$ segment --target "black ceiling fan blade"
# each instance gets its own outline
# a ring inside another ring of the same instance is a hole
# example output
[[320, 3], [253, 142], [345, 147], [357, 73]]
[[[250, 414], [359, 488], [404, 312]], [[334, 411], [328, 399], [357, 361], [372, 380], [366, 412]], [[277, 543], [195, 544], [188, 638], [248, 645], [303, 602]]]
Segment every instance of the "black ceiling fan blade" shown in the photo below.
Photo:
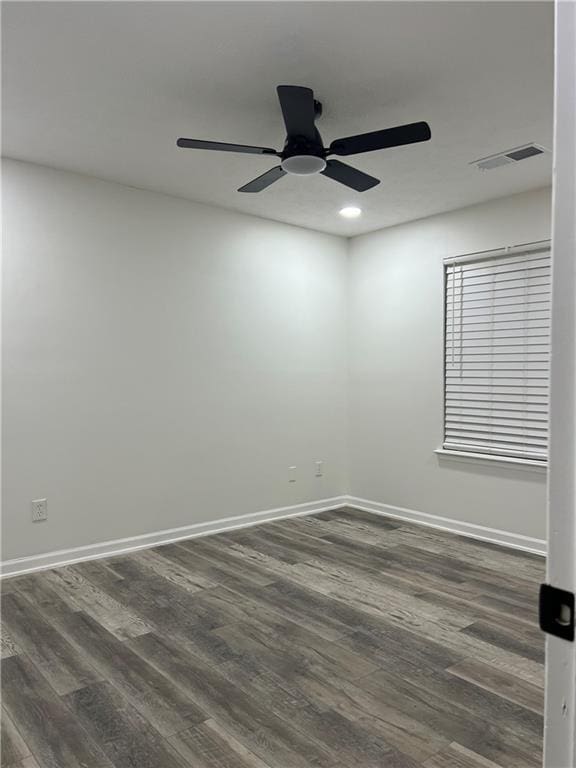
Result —
[[360, 192], [366, 191], [371, 188], [379, 184], [380, 180], [369, 175], [337, 160], [328, 160], [326, 167], [321, 173], [326, 176], [342, 184]]
[[239, 192], [255, 193], [263, 190], [281, 178], [286, 175], [286, 173], [281, 166], [276, 166], [238, 189]]
[[177, 146], [181, 148], [187, 148], [230, 152], [263, 155], [278, 155], [276, 150], [269, 148], [237, 144], [225, 143], [192, 139], [184, 138], [177, 139]]
[[302, 136], [312, 141], [316, 139], [314, 96], [312, 89], [300, 86], [281, 85], [276, 88], [281, 107], [286, 130], [289, 137]]
[[426, 141], [431, 138], [431, 131], [427, 122], [417, 122], [378, 131], [342, 138], [334, 141], [330, 146], [328, 153], [340, 156], [345, 156]]

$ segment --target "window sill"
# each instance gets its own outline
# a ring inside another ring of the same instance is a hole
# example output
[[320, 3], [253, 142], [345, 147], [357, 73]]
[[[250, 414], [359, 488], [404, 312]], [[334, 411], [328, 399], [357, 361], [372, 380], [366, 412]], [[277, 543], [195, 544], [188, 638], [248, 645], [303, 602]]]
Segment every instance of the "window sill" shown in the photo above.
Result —
[[460, 461], [465, 463], [488, 464], [505, 467], [511, 469], [517, 469], [539, 473], [547, 473], [547, 464], [531, 459], [516, 458], [456, 451], [439, 448], [434, 451], [439, 457], [455, 461]]

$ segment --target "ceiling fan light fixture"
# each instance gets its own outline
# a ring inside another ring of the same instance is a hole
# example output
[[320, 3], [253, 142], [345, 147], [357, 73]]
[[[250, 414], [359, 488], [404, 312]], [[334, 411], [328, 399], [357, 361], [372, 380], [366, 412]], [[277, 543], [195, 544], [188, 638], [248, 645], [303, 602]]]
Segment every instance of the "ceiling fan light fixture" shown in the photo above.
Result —
[[288, 173], [296, 175], [310, 175], [319, 173], [326, 168], [326, 162], [324, 158], [313, 155], [293, 155], [282, 160], [281, 165], [284, 170]]
[[362, 211], [359, 207], [353, 206], [348, 206], [341, 209], [339, 213], [342, 217], [350, 219], [357, 218], [361, 215]]

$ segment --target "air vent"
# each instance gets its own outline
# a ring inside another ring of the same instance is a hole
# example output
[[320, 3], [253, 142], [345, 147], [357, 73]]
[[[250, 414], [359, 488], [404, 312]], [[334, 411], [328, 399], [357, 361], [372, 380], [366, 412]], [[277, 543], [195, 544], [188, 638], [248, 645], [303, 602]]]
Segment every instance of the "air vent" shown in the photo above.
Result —
[[539, 145], [533, 144], [529, 144], [518, 147], [473, 161], [470, 165], [474, 165], [481, 171], [491, 170], [505, 165], [509, 165], [538, 155], [549, 154], [549, 150]]

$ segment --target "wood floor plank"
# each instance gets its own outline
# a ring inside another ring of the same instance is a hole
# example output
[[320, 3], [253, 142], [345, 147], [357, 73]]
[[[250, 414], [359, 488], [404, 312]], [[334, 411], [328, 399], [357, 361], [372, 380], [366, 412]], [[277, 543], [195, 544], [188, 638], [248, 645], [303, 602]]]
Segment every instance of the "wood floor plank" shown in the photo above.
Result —
[[515, 575], [524, 575], [538, 583], [542, 581], [545, 571], [545, 558], [538, 555], [492, 543], [401, 520], [374, 514], [351, 508], [343, 508], [338, 510], [314, 515], [314, 519], [337, 522], [343, 519], [350, 521], [360, 521], [387, 526], [392, 523], [398, 526], [395, 530], [386, 534], [387, 540], [442, 554], [453, 554], [463, 562], [477, 563], [484, 567], [493, 566], [494, 570]]
[[[248, 694], [256, 695], [259, 700], [265, 700], [273, 713], [295, 727], [308, 739], [314, 742], [320, 748], [328, 744], [333, 754], [331, 765], [344, 755], [348, 755], [352, 759], [357, 759], [364, 752], [367, 765], [378, 764], [404, 766], [412, 766], [416, 764], [410, 753], [400, 751], [381, 729], [367, 728], [363, 718], [348, 717], [346, 713], [334, 707], [322, 707], [314, 706], [313, 702], [307, 699], [301, 687], [301, 682], [308, 673], [305, 669], [296, 681], [288, 683], [278, 675], [262, 674], [253, 675], [239, 663], [224, 664], [226, 676]], [[401, 744], [406, 748], [407, 744], [406, 737]], [[321, 678], [326, 679], [326, 675], [322, 673]]]
[[[0, 630], [0, 658], [4, 659], [21, 653], [21, 650], [8, 630], [3, 621]], [[4, 596], [1, 600], [5, 600]], [[12, 594], [11, 592], [6, 594]]]
[[448, 741], [443, 735], [386, 702], [365, 691], [361, 681], [350, 682], [338, 677], [319, 674], [314, 670], [308, 669], [306, 673], [297, 677], [295, 683], [298, 687], [314, 705], [327, 711], [336, 710], [349, 719], [359, 723], [375, 738], [383, 740], [419, 763], [446, 746]]
[[14, 766], [14, 768], [41, 768], [37, 762], [34, 757], [30, 756], [30, 757], [25, 758], [19, 763]]
[[[308, 536], [291, 536], [275, 531], [267, 531], [263, 530], [248, 536], [238, 537], [236, 543], [244, 545], [291, 565], [296, 565], [312, 559], [323, 560], [334, 563], [345, 563], [351, 566], [377, 568], [380, 563], [375, 560], [369, 563], [361, 552], [354, 548], [355, 543], [359, 548], [363, 543], [352, 541], [343, 537], [338, 537], [333, 533], [327, 534], [320, 539]], [[386, 550], [381, 549], [377, 552], [383, 563], [388, 561], [384, 559]]]
[[269, 573], [269, 584], [280, 578], [298, 580], [305, 563], [292, 564], [270, 553], [267, 541], [260, 536], [257, 540], [255, 537], [252, 541], [258, 548], [235, 542], [229, 544], [225, 547], [215, 547], [213, 557], [217, 558], [223, 555], [236, 561], [237, 565], [245, 569], [248, 565], [251, 568], [255, 566], [263, 569]]
[[301, 564], [295, 565], [278, 558], [266, 551], [266, 545], [259, 549], [255, 549], [244, 544], [236, 542], [231, 542], [224, 545], [216, 544], [213, 553], [213, 559], [217, 559], [223, 556], [236, 560], [236, 565], [245, 571], [255, 567], [262, 570], [268, 574], [267, 585], [272, 583], [278, 578], [291, 578], [294, 574], [298, 574]]
[[229, 624], [230, 612], [221, 604], [217, 604], [215, 600], [208, 606], [193, 596], [166, 581], [137, 577], [141, 572], [138, 565], [135, 579], [127, 578], [121, 588], [116, 590], [116, 596], [120, 602], [135, 612], [160, 635], [169, 635], [197, 659], [209, 665], [214, 665], [231, 660], [236, 656], [223, 640], [209, 630]]
[[[393, 674], [417, 686], [423, 691], [429, 691], [439, 697], [446, 697], [454, 703], [480, 717], [487, 717], [497, 723], [505, 722], [517, 733], [537, 744], [541, 742], [542, 720], [540, 715], [511, 700], [483, 686], [476, 686], [474, 682], [462, 678], [457, 682], [436, 656], [436, 663], [431, 663], [435, 653], [440, 655], [446, 650], [420, 638], [414, 638], [411, 643], [409, 634], [391, 628], [386, 632], [358, 633], [348, 637], [341, 641], [359, 650], [363, 646], [366, 654], [377, 660], [379, 652], [387, 662], [386, 666], [382, 665], [385, 672], [389, 667]], [[378, 673], [372, 673], [374, 677], [378, 678]]]
[[509, 571], [537, 583], [543, 580], [545, 572], [545, 559], [540, 557], [532, 559], [528, 557], [523, 553], [501, 547], [489, 548], [483, 546], [483, 542], [474, 541], [461, 536], [457, 536], [432, 529], [426, 529], [421, 526], [408, 526], [404, 524], [386, 535], [386, 540], [391, 544], [401, 544], [437, 555], [449, 555], [466, 564], [475, 565], [500, 573]]
[[91, 685], [67, 695], [64, 699], [69, 707], [92, 738], [102, 749], [116, 768], [184, 768], [185, 764], [178, 756], [176, 752], [155, 730], [145, 718], [120, 695], [110, 683], [102, 682]]
[[355, 508], [351, 507], [342, 507], [338, 509], [321, 512], [315, 515], [319, 520], [338, 521], [342, 519], [358, 521], [382, 527], [383, 530], [390, 530], [390, 524], [397, 522], [392, 518], [379, 515]]
[[[234, 653], [234, 659], [217, 666], [233, 684], [235, 680], [234, 675], [230, 675], [229, 669], [237, 671], [239, 679], [242, 673], [249, 676], [275, 676], [286, 681], [290, 680], [297, 674], [303, 672], [309, 663], [313, 665], [314, 661], [308, 662], [308, 657], [298, 649], [286, 649], [285, 643], [270, 644], [265, 633], [253, 620], [248, 624], [239, 624], [232, 627], [222, 628], [214, 633], [223, 638], [227, 645]], [[331, 665], [322, 659], [318, 661], [319, 665], [329, 673]], [[288, 683], [277, 692], [283, 695], [283, 689], [288, 688]]]
[[193, 571], [186, 567], [174, 562], [168, 558], [162, 556], [162, 547], [158, 550], [145, 550], [138, 554], [136, 558], [138, 562], [142, 563], [163, 578], [173, 583], [191, 593], [196, 593], [204, 589], [218, 586], [218, 583], [210, 580], [196, 570]]
[[50, 620], [57, 616], [70, 614], [79, 611], [78, 607], [69, 600], [64, 598], [50, 583], [45, 577], [45, 574], [37, 574], [24, 576], [18, 580], [18, 588], [16, 593], [21, 595], [32, 604], [42, 613], [50, 615]]
[[[407, 532], [402, 528], [389, 532], [386, 537], [387, 545], [380, 558], [384, 564], [386, 558], [401, 564], [419, 564], [419, 570], [433, 576], [440, 576], [449, 580], [454, 579], [467, 582], [476, 589], [493, 593], [496, 585], [498, 594], [509, 594], [515, 601], [530, 605], [535, 601], [535, 592], [542, 577], [543, 569], [542, 558], [535, 560], [528, 558], [531, 568], [528, 573], [516, 565], [518, 561], [522, 562], [518, 555], [523, 553], [509, 554], [513, 551], [500, 548], [487, 548], [486, 542], [473, 542], [451, 535], [452, 539], [457, 541], [460, 549], [466, 545], [471, 550], [473, 546], [482, 553], [489, 552], [493, 560], [495, 551], [499, 549], [505, 553], [510, 564], [507, 570], [506, 585], [502, 581], [501, 574], [504, 568], [501, 562], [497, 568], [492, 561], [487, 565], [479, 555], [475, 558], [460, 558], [455, 544], [449, 549], [438, 546], [429, 551], [420, 547], [419, 543], [426, 535], [429, 539], [435, 534], [442, 543], [448, 535], [424, 529], [424, 533], [416, 534], [405, 543], [393, 548], [387, 558], [386, 555], [391, 543], [404, 541], [400, 537]], [[342, 544], [341, 536], [331, 535], [324, 539], [337, 544]], [[355, 547], [370, 557], [370, 552], [359, 542]], [[366, 545], [381, 548], [380, 539]], [[394, 562], [388, 565], [394, 568]]]
[[227, 744], [235, 752], [246, 759], [255, 761], [254, 768], [273, 768], [273, 766], [269, 766], [254, 754], [251, 750], [247, 749], [245, 745], [236, 739], [229, 731], [224, 728], [220, 722], [210, 719], [203, 724], [204, 728], [209, 729], [223, 742]]
[[[374, 567], [366, 558], [348, 554], [347, 556], [331, 547], [322, 551], [322, 556], [318, 557], [318, 549], [303, 563], [294, 566], [278, 560], [268, 554], [264, 547], [258, 550], [236, 543], [231, 543], [228, 547], [228, 554], [245, 561], [245, 566], [256, 563], [273, 573], [286, 579], [302, 581], [300, 570], [304, 568], [313, 568], [320, 572], [346, 582], [366, 580], [379, 586], [384, 594], [389, 590], [405, 595], [413, 596], [426, 589], [433, 589], [435, 584], [420, 580], [411, 572], [407, 578], [405, 573], [393, 574], [388, 567]], [[466, 599], [474, 598], [476, 592], [469, 587], [459, 586], [457, 591], [465, 594]], [[446, 583], [442, 582], [440, 589], [446, 589]]]
[[199, 540], [195, 539], [188, 542], [182, 542], [166, 549], [166, 556], [191, 568], [194, 572], [203, 574], [206, 578], [217, 584], [224, 585], [230, 583], [241, 583], [245, 581], [256, 586], [265, 586], [271, 582], [270, 574], [256, 565], [249, 570], [240, 568], [234, 560], [227, 560], [222, 551], [224, 548], [220, 545], [218, 546], [219, 556], [215, 561], [214, 556], [214, 549], [212, 543], [207, 540]]
[[311, 562], [299, 566], [297, 579], [293, 578], [298, 584], [353, 606], [371, 616], [384, 617], [393, 612], [402, 614], [407, 621], [411, 615], [417, 618], [423, 616], [454, 629], [460, 629], [473, 623], [473, 617], [465, 611], [456, 611], [449, 607], [437, 606], [422, 601], [415, 595], [408, 595], [406, 591], [384, 584], [385, 580], [375, 579], [368, 575], [355, 573], [345, 573], [340, 569]]
[[10, 576], [3, 576], [0, 580], [0, 596], [6, 595], [16, 591], [18, 580], [22, 577]]
[[376, 542], [369, 544], [357, 541], [348, 541], [337, 533], [325, 538], [330, 542], [342, 546], [347, 546], [354, 552], [371, 562], [380, 563], [385, 566], [399, 563], [404, 566], [408, 565], [417, 572], [433, 576], [455, 585], [463, 584], [465, 580], [461, 564], [455, 562], [447, 557], [437, 557], [430, 553], [403, 545], [399, 545], [395, 547], [382, 549]]
[[257, 657], [253, 657], [248, 660], [244, 658], [218, 666], [218, 671], [234, 685], [242, 689], [249, 695], [256, 695], [259, 700], [266, 701], [272, 710], [284, 718], [288, 713], [288, 720], [297, 723], [293, 718], [294, 711], [298, 717], [314, 710], [320, 712], [325, 710], [316, 707], [304, 694], [300, 688], [295, 682], [297, 669], [293, 669], [283, 675], [268, 666], [265, 660]]
[[[357, 680], [376, 670], [379, 666], [363, 654], [336, 642], [329, 641], [297, 623], [273, 614], [263, 613], [258, 609], [243, 623], [217, 630], [215, 634], [226, 639], [230, 647], [239, 649], [239, 654], [244, 654], [251, 650], [274, 671], [282, 670], [285, 665], [288, 672], [300, 669], [316, 670], [320, 674], [350, 680]], [[272, 656], [265, 655], [263, 651], [268, 651]], [[276, 663], [279, 655], [281, 663]]]
[[[303, 517], [300, 521], [283, 521], [267, 525], [268, 529], [293, 536], [297, 529], [306, 534], [319, 536], [331, 534], [337, 534], [366, 543], [373, 543], [376, 539], [380, 546], [396, 546], [397, 542], [389, 537], [389, 533], [397, 529], [399, 524], [386, 521], [382, 522], [352, 520], [342, 516], [328, 521], [320, 520], [315, 516]], [[298, 526], [294, 525], [299, 522]]]
[[454, 742], [448, 747], [427, 760], [424, 764], [424, 768], [501, 768], [501, 766]]
[[44, 768], [111, 768], [111, 764], [104, 754], [92, 740], [28, 658], [22, 654], [4, 660], [2, 670], [3, 702], [19, 732], [34, 755]]
[[[412, 620], [406, 622], [403, 616], [390, 612], [386, 621], [416, 636], [426, 638], [456, 655], [461, 659], [472, 656], [480, 659], [504, 671], [508, 672], [536, 685], [543, 685], [544, 666], [540, 663], [517, 654], [512, 651], [499, 647], [485, 640], [466, 634], [465, 629], [456, 632], [424, 618], [417, 624]], [[381, 621], [378, 626], [374, 626], [369, 630], [378, 633], [381, 629]]]
[[499, 621], [505, 621], [509, 623], [510, 619], [522, 621], [536, 628], [539, 626], [538, 607], [538, 602], [536, 601], [521, 604], [515, 601], [511, 601], [501, 594], [490, 593], [490, 594], [483, 593], [478, 596], [476, 601], [478, 606], [482, 608], [486, 608], [500, 614]]
[[76, 610], [83, 610], [90, 615], [121, 640], [151, 631], [151, 627], [129, 611], [108, 594], [83, 577], [79, 566], [69, 566], [45, 572], [44, 577], [59, 595]]
[[544, 664], [544, 638], [540, 630], [525, 627], [513, 629], [487, 621], [481, 620], [470, 625], [461, 631], [466, 634], [470, 635], [498, 647], [539, 663]]
[[[543, 691], [545, 683], [545, 669], [543, 665], [513, 654], [503, 653], [498, 649], [498, 653], [494, 654], [490, 653], [489, 648], [495, 647], [486, 644], [481, 647], [481, 653], [477, 654], [479, 659], [500, 671], [518, 678], [538, 688]], [[473, 654], [477, 647], [474, 647], [467, 652], [467, 655]]]
[[520, 705], [540, 715], [543, 713], [544, 699], [542, 690], [538, 687], [497, 669], [490, 665], [474, 659], [467, 659], [447, 669], [448, 672]]
[[294, 687], [284, 683], [281, 676], [257, 669], [255, 675], [251, 665], [245, 665], [239, 661], [222, 665], [218, 671], [239, 690], [249, 697], [266, 703], [269, 711], [284, 722], [289, 722], [292, 728], [296, 729], [309, 744], [314, 746], [319, 752], [328, 754], [327, 762], [331, 767], [339, 756], [332, 750], [328, 741], [322, 737], [323, 713], [315, 709]]
[[444, 607], [428, 601], [422, 602], [415, 596], [405, 582], [400, 585], [390, 583], [388, 578], [361, 570], [344, 566], [339, 562], [312, 560], [296, 565], [291, 565], [277, 560], [264, 553], [236, 544], [228, 549], [229, 555], [250, 563], [255, 561], [275, 574], [277, 578], [293, 582], [298, 586], [309, 589], [347, 604], [352, 605], [370, 615], [385, 618], [390, 611], [400, 612], [407, 622], [412, 614], [415, 620], [424, 615], [429, 619], [457, 629], [462, 628], [474, 622], [475, 616], [462, 610], [453, 610], [450, 606]]
[[187, 764], [196, 768], [271, 768], [237, 741], [229, 737], [225, 740], [208, 722], [186, 730], [172, 737], [170, 742], [185, 760]]
[[334, 566], [345, 566], [374, 578], [380, 578], [399, 589], [413, 594], [431, 589], [436, 589], [458, 595], [466, 599], [472, 599], [479, 593], [481, 586], [472, 586], [459, 576], [457, 569], [450, 568], [444, 573], [434, 564], [423, 562], [414, 554], [410, 557], [406, 553], [398, 552], [398, 547], [372, 545], [357, 541], [352, 541], [341, 535], [335, 534], [328, 534], [321, 539], [322, 547], [307, 545], [309, 557], [308, 565], [312, 559], [331, 561]]
[[22, 650], [27, 654], [57, 693], [62, 695], [103, 678], [78, 650], [74, 647], [47, 621], [39, 613], [32, 604], [19, 594], [11, 594], [4, 597], [2, 606], [3, 618]]
[[408, 632], [403, 628], [391, 623], [386, 624], [382, 623], [377, 629], [360, 629], [345, 636], [337, 641], [338, 645], [349, 649], [380, 667], [387, 663], [395, 665], [401, 663], [414, 665], [418, 668], [444, 669], [454, 665], [463, 660], [464, 656], [459, 652], [424, 635]]
[[278, 527], [272, 529], [275, 530], [288, 531], [294, 535], [302, 534], [310, 536], [314, 538], [321, 538], [325, 535], [333, 531], [331, 523], [320, 520], [315, 514], [298, 518], [294, 518], [288, 521], [279, 521], [273, 525]]
[[2, 707], [0, 730], [0, 765], [4, 768], [14, 768], [24, 759], [32, 755], [30, 750], [6, 710]]
[[87, 580], [96, 586], [108, 589], [114, 589], [117, 584], [123, 580], [123, 577], [115, 571], [114, 566], [115, 559], [106, 560], [87, 561], [76, 564], [75, 571]]
[[377, 698], [381, 698], [414, 717], [451, 739], [497, 763], [505, 759], [507, 765], [513, 768], [541, 768], [541, 741], [530, 731], [527, 739], [524, 731], [519, 734], [513, 727], [507, 728], [508, 720], [496, 721], [488, 710], [480, 717], [470, 708], [462, 705], [462, 700], [455, 701], [416, 682], [402, 678], [390, 671], [381, 670], [363, 681], [364, 687]]
[[132, 644], [146, 659], [188, 692], [211, 718], [221, 723], [231, 734], [259, 756], [265, 762], [287, 768], [305, 768], [312, 764], [330, 766], [330, 750], [319, 750], [314, 743], [308, 741], [287, 723], [272, 713], [256, 699], [247, 695], [215, 670], [193, 662], [174, 644], [151, 634], [135, 639]]
[[259, 551], [263, 551], [274, 558], [289, 565], [296, 565], [306, 559], [306, 551], [298, 550], [291, 546], [286, 546], [282, 543], [275, 542], [273, 538], [274, 533], [263, 528], [245, 530], [228, 534], [228, 542], [250, 547]]
[[323, 741], [331, 745], [336, 755], [340, 756], [342, 762], [346, 765], [357, 762], [367, 768], [380, 768], [385, 765], [389, 768], [418, 768], [418, 764], [410, 757], [388, 744], [384, 739], [372, 736], [362, 723], [351, 721], [335, 710], [329, 710], [315, 718], [314, 725], [315, 731], [321, 734]]
[[[229, 660], [237, 661], [240, 656], [244, 663], [249, 656], [256, 657], [270, 669], [278, 672], [282, 670], [288, 671], [298, 666], [321, 666], [329, 673], [336, 673], [357, 678], [369, 673], [375, 666], [350, 650], [342, 648], [277, 612], [270, 611], [262, 604], [246, 598], [222, 587], [218, 599], [233, 601], [243, 614], [240, 622], [213, 631], [214, 639], [223, 639], [230, 654]], [[209, 599], [215, 599], [212, 594]]]
[[100, 673], [103, 678], [111, 682], [120, 692], [161, 735], [169, 736], [207, 719], [205, 715], [190, 698], [186, 696], [165, 677], [147, 663], [143, 659], [87, 615], [81, 612], [58, 622], [58, 626], [70, 641], [78, 648], [82, 649], [83, 654]]
[[[454, 705], [478, 718], [487, 717], [491, 722], [498, 723], [506, 722], [508, 726], [528, 743], [538, 746], [542, 740], [543, 725], [542, 716], [512, 701], [462, 678], [455, 679], [450, 673], [444, 670], [418, 666], [410, 663], [399, 662], [394, 665], [391, 674], [440, 698], [447, 698]], [[377, 672], [374, 678], [378, 678]]]
[[157, 627], [158, 621], [154, 619], [154, 614], [158, 606], [165, 606], [163, 621], [170, 615], [190, 627], [199, 627], [211, 629], [224, 625], [229, 622], [229, 615], [214, 607], [207, 607], [196, 599], [203, 591], [192, 594], [186, 589], [163, 577], [158, 578], [158, 574], [144, 565], [137, 555], [117, 559], [115, 567], [124, 577], [124, 581], [116, 586], [114, 592], [115, 598], [126, 610], [137, 605], [136, 610], [146, 621], [149, 629]]
[[[278, 581], [272, 585], [259, 589], [236, 585], [229, 587], [241, 596], [246, 596], [256, 603], [260, 603], [266, 608], [275, 612], [281, 617], [285, 616], [328, 640], [335, 640], [348, 632], [353, 621], [353, 609], [342, 609], [337, 602], [316, 593], [302, 589], [296, 585]], [[349, 618], [349, 624], [343, 619]]]
[[485, 619], [489, 621], [495, 621], [499, 623], [504, 621], [508, 622], [512, 619], [516, 622], [520, 622], [534, 628], [538, 626], [537, 606], [530, 608], [510, 604], [498, 598], [492, 598], [485, 595], [478, 595], [472, 600], [435, 590], [417, 593], [413, 596], [419, 600], [457, 612], [459, 611], [471, 618], [470, 624], [479, 619]]
[[[323, 721], [318, 722], [316, 714], [309, 711], [309, 702], [301, 695], [311, 696], [327, 711], [333, 708], [353, 720], [374, 738], [400, 750], [415, 760], [424, 759], [448, 742], [444, 738], [389, 706], [385, 706], [368, 696], [362, 697], [361, 691], [349, 685], [346, 689], [346, 675], [341, 668], [335, 670], [297, 658], [295, 653], [280, 647], [282, 663], [276, 668], [278, 680], [271, 676], [264, 677], [259, 673], [258, 664], [269, 664], [265, 651], [274, 652], [282, 632], [270, 632], [270, 647], [262, 648], [257, 641], [267, 644], [261, 633], [254, 633], [254, 621], [251, 625], [225, 629], [230, 635], [231, 642], [244, 636], [249, 641], [245, 648], [248, 653], [251, 640], [254, 644], [252, 659], [256, 660], [255, 668], [250, 668], [246, 671], [239, 664], [223, 665], [231, 672], [230, 680], [243, 680], [244, 687], [251, 685], [274, 710], [292, 722], [298, 723], [303, 730], [311, 726], [315, 734], [322, 731]], [[291, 682], [291, 689], [287, 689], [285, 680], [297, 673], [296, 683]], [[340, 680], [339, 690], [335, 685], [329, 686], [326, 681]], [[318, 686], [329, 694], [318, 696]], [[292, 667], [288, 666], [287, 659], [295, 659]], [[294, 646], [299, 650], [306, 643], [300, 643]]]
[[539, 586], [534, 583], [530, 583], [521, 587], [517, 587], [514, 583], [498, 583], [497, 579], [493, 584], [485, 579], [478, 578], [471, 576], [466, 582], [480, 597], [481, 603], [485, 597], [498, 599], [500, 602], [504, 601], [510, 605], [511, 613], [515, 607], [523, 610], [526, 612], [533, 612], [538, 604], [538, 598]]

